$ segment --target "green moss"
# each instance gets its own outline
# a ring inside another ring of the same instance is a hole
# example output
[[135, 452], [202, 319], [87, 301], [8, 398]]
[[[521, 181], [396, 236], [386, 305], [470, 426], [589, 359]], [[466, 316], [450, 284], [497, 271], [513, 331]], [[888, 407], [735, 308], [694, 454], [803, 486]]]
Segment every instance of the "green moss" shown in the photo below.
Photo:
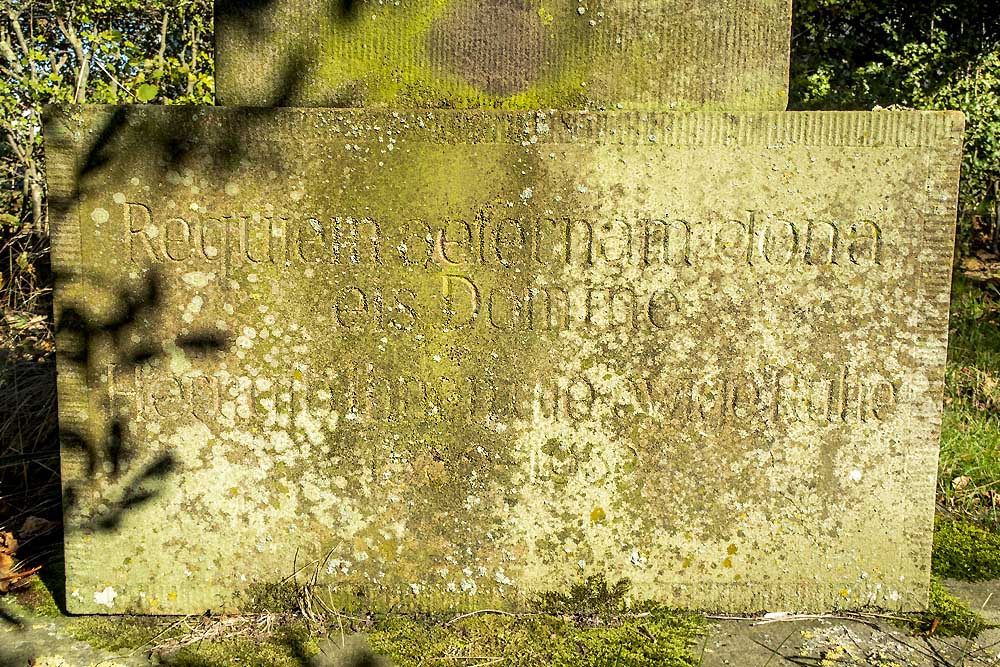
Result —
[[[770, 39], [753, 50], [757, 54], [737, 67], [730, 63], [715, 68], [710, 82], [704, 82], [704, 58], [694, 33], [671, 47], [668, 59], [649, 58], [666, 15], [595, 11], [556, 0], [532, 0], [509, 6], [528, 10], [498, 21], [484, 4], [452, 0], [429, 0], [417, 3], [389, 3], [367, 6], [360, 19], [347, 21], [326, 11], [310, 16], [310, 27], [303, 32], [302, 14], [269, 45], [291, 47], [295, 41], [307, 41], [317, 64], [301, 81], [292, 98], [300, 104], [329, 106], [407, 108], [499, 108], [516, 109], [614, 107], [635, 110], [784, 109], [787, 102], [787, 81], [775, 68], [785, 51], [781, 43]], [[231, 64], [241, 58], [227, 58], [217, 73], [218, 89], [240, 100], [262, 102]], [[788, 3], [776, 2], [774, 8], [761, 8], [743, 18], [764, 27], [764, 33], [781, 34], [770, 29], [781, 25]], [[229, 38], [242, 31], [220, 27], [225, 50], [252, 59], [262, 44]], [[510, 49], [497, 31], [516, 31], [522, 49]], [[271, 98], [282, 94], [274, 88], [281, 78], [275, 72], [261, 84], [272, 86]], [[455, 46], [474, 39], [478, 47], [470, 53]], [[707, 14], [700, 23], [716, 20]]]
[[935, 528], [932, 561], [932, 570], [937, 576], [972, 581], [976, 581], [1000, 578], [1000, 535], [982, 529], [974, 525], [938, 518], [935, 522]]
[[171, 655], [162, 657], [163, 664], [179, 667], [223, 667], [231, 665], [242, 667], [302, 667], [306, 660], [320, 651], [318, 645], [304, 622], [296, 622], [282, 628], [266, 639], [252, 638], [240, 638], [217, 641], [205, 641], [190, 645]]
[[[269, 667], [300, 667], [308, 657], [318, 652], [318, 644], [304, 621], [296, 620], [277, 628], [271, 635], [227, 637], [225, 630], [215, 639], [200, 640], [175, 652], [159, 656], [164, 664], [190, 667], [231, 665]], [[118, 616], [92, 616], [71, 619], [67, 626], [68, 632], [76, 639], [109, 651], [150, 651], [152, 646], [183, 635], [190, 631], [173, 617]]]
[[985, 621], [981, 615], [973, 611], [961, 600], [953, 596], [936, 580], [932, 580], [930, 592], [930, 612], [939, 622], [937, 632], [945, 636], [957, 635], [971, 638], [992, 626]]
[[[578, 108], [585, 106], [584, 83], [591, 64], [600, 58], [586, 60], [582, 48], [588, 30], [568, 24], [561, 25], [560, 33], [564, 34], [564, 44], [575, 45], [568, 54], [553, 54], [550, 69], [540, 81], [522, 91], [508, 94], [491, 94], [478, 89], [464, 79], [460, 72], [443, 73], [433, 62], [427, 46], [435, 24], [448, 16], [451, 0], [433, 0], [432, 2], [392, 7], [391, 12], [373, 9], [372, 14], [383, 12], [383, 20], [357, 22], [325, 26], [320, 32], [327, 39], [326, 51], [339, 56], [324, 61], [317, 75], [306, 84], [315, 87], [302, 92], [305, 98], [330, 97], [324, 93], [331, 88], [334, 92], [333, 99], [338, 105], [380, 107], [537, 109], [542, 108]], [[376, 49], [357, 48], [361, 44], [383, 44], [388, 36], [393, 43], [418, 45], [416, 53], [409, 49]], [[551, 25], [559, 15], [573, 17], [576, 10], [553, 4], [549, 12]]]
[[912, 620], [898, 625], [920, 632], [927, 633], [933, 631], [934, 635], [949, 636], [960, 636], [972, 639], [985, 630], [997, 627], [990, 624], [979, 614], [970, 609], [963, 601], [949, 593], [936, 579], [932, 577], [930, 589], [929, 611], [913, 616]]
[[596, 575], [572, 586], [568, 593], [553, 591], [541, 593], [538, 597], [537, 606], [544, 612], [555, 615], [616, 615], [626, 611], [627, 605], [626, 597], [631, 584], [626, 578], [610, 586], [603, 575]]
[[247, 614], [271, 612], [294, 612], [299, 610], [298, 597], [300, 591], [293, 580], [268, 584], [262, 583], [253, 584], [248, 589], [244, 600], [237, 606]]
[[27, 589], [17, 593], [16, 598], [18, 602], [34, 615], [46, 617], [57, 617], [63, 615], [58, 604], [45, 582], [37, 577], [33, 577]]
[[463, 656], [478, 656], [478, 660], [491, 659], [508, 666], [550, 665], [554, 667], [601, 664], [648, 666], [656, 665], [681, 666], [698, 664], [690, 649], [706, 629], [702, 617], [671, 612], [651, 602], [630, 607], [627, 600], [628, 580], [609, 585], [602, 577], [594, 577], [571, 588], [568, 593], [544, 593], [538, 601], [543, 613], [514, 615], [490, 613], [476, 614], [450, 621], [393, 617], [375, 622], [367, 637], [374, 651], [389, 656], [401, 667], [430, 664], [440, 659], [456, 660]]
[[[457, 660], [464, 656], [484, 661], [483, 655], [513, 666], [549, 665], [556, 667], [599, 664], [688, 666], [697, 664], [691, 648], [707, 627], [702, 617], [673, 612], [653, 603], [630, 604], [628, 580], [610, 584], [602, 577], [592, 577], [564, 592], [546, 592], [535, 600], [539, 613], [515, 614], [488, 612], [460, 616], [420, 615], [386, 615], [355, 619], [349, 628], [331, 621], [330, 633], [364, 631], [373, 651], [390, 657], [398, 667], [434, 664], [438, 658]], [[228, 636], [223, 632], [215, 638], [201, 640], [161, 658], [164, 664], [192, 667], [229, 665], [299, 667], [320, 650], [316, 637], [304, 620], [293, 618], [266, 636]], [[116, 616], [73, 618], [68, 628], [76, 638], [111, 651], [149, 650], [153, 644], [190, 632], [174, 618]], [[257, 587], [257, 603], [273, 605], [288, 601], [292, 586]]]
[[400, 667], [430, 664], [436, 658], [457, 659], [461, 656], [488, 657], [506, 665], [521, 666], [549, 665], [554, 667], [601, 664], [632, 665], [697, 665], [690, 649], [703, 629], [703, 622], [696, 617], [679, 615], [656, 610], [648, 615], [621, 618], [612, 624], [588, 627], [577, 623], [570, 617], [559, 617], [545, 614], [513, 617], [493, 614], [480, 614], [453, 623], [432, 625], [405, 618], [386, 619], [370, 632], [368, 638], [373, 650], [388, 656]]
[[182, 634], [183, 630], [172, 618], [141, 616], [89, 616], [74, 618], [67, 625], [67, 630], [71, 636], [92, 646], [112, 651], [134, 650], [147, 645], [151, 640], [161, 641]]

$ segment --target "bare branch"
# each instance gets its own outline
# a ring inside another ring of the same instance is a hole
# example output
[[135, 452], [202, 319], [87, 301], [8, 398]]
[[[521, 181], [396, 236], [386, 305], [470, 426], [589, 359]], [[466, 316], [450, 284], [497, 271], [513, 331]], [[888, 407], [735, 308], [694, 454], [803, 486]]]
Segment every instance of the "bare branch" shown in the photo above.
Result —
[[196, 27], [192, 23], [191, 32], [191, 47], [192, 53], [191, 68], [188, 73], [187, 95], [192, 95], [194, 91], [194, 86], [197, 78], [196, 71], [198, 60], [198, 45], [199, 33]]
[[23, 66], [19, 59], [14, 52], [12, 46], [9, 33], [5, 30], [0, 33], [0, 55], [18, 75], [23, 74], [24, 70]]
[[162, 14], [159, 46], [157, 54], [157, 60], [160, 68], [163, 69], [165, 64], [165, 54], [167, 42], [167, 37], [169, 21], [169, 15], [167, 7], [165, 6]]
[[20, 12], [16, 11], [13, 6], [9, 6], [7, 14], [12, 28], [19, 45], [23, 52], [28, 63], [30, 73], [32, 80], [37, 80], [38, 76], [37, 69], [31, 56], [30, 49], [20, 24]]
[[74, 93], [74, 103], [85, 103], [86, 93], [86, 87], [89, 79], [90, 59], [84, 50], [83, 43], [71, 22], [68, 22], [60, 15], [56, 20], [60, 31], [71, 45], [77, 60], [77, 68], [76, 85]]
[[129, 95], [138, 102], [139, 101], [135, 94], [125, 86], [98, 60], [93, 61], [109, 78], [109, 79], [123, 91]]
[[63, 76], [63, 70], [68, 60], [68, 54], [64, 53], [58, 53], [54, 51], [49, 54], [50, 67], [52, 73], [58, 75], [61, 79]]
[[14, 153], [18, 160], [24, 163], [25, 161], [25, 153], [17, 140], [17, 138], [10, 128], [5, 128], [5, 137], [8, 145]]

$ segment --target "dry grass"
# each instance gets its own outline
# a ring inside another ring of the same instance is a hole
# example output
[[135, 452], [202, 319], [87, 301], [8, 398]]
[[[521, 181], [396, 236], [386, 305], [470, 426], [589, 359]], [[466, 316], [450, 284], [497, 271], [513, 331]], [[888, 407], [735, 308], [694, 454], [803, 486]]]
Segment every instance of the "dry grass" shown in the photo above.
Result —
[[[30, 516], [57, 521], [61, 519], [61, 509], [52, 312], [52, 279], [48, 256], [48, 238], [20, 228], [0, 227], [0, 306], [3, 310], [0, 322], [0, 529], [17, 533]], [[23, 541], [18, 554], [22, 570], [49, 562], [58, 556], [59, 550], [55, 535]]]
[[289, 613], [265, 613], [261, 614], [215, 617], [183, 617], [167, 630], [179, 630], [175, 636], [167, 636], [170, 632], [163, 632], [161, 637], [154, 637], [149, 644], [151, 650], [159, 654], [172, 654], [183, 648], [206, 641], [210, 642], [223, 640], [244, 639], [252, 639], [256, 641], [266, 641], [279, 629], [288, 625], [297, 619], [297, 615]]
[[4, 443], [0, 455], [0, 486], [3, 490], [0, 500], [0, 521], [9, 528], [14, 528], [28, 515], [48, 514], [58, 503], [58, 462], [59, 458], [55, 401], [55, 363], [51, 358], [40, 361], [18, 361], [0, 369], [0, 443]]
[[0, 305], [3, 309], [3, 317], [0, 321], [0, 354], [7, 358], [37, 360], [50, 356], [54, 352], [52, 318], [52, 285], [53, 281], [49, 258], [49, 240], [46, 235], [33, 233], [24, 228], [0, 227]]

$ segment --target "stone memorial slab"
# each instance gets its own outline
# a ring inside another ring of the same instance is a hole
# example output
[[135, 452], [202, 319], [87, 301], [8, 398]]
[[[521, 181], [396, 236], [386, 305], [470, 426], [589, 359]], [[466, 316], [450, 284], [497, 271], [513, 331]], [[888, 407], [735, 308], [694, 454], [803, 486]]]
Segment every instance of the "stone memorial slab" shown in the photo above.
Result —
[[377, 610], [524, 609], [539, 591], [562, 589], [592, 574], [633, 581], [633, 595], [682, 607], [750, 611], [880, 607], [914, 609], [926, 604], [963, 116], [944, 112], [692, 114], [686, 113], [323, 110], [145, 107], [51, 109], [45, 129], [52, 204], [66, 519], [67, 598], [71, 612], [193, 613], [241, 608], [259, 587], [307, 576], [340, 607]]
[[652, 110], [784, 110], [787, 104], [791, 0], [435, 0], [332, 2], [328, 0], [278, 0], [250, 3], [227, 0], [216, 4], [217, 100], [224, 105], [442, 108], [570, 108]]

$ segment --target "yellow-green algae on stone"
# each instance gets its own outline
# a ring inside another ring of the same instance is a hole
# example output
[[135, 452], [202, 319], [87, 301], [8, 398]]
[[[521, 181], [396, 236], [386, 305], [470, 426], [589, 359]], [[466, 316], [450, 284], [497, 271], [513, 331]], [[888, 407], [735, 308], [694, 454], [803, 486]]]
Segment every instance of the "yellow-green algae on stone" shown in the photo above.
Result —
[[225, 105], [447, 108], [566, 108], [672, 110], [784, 110], [787, 102], [791, 0], [408, 0], [404, 2], [328, 2], [324, 0], [279, 0], [268, 3], [219, 2], [216, 6], [216, 91], [219, 102]]
[[952, 113], [628, 113], [78, 107], [50, 110], [45, 130], [52, 199], [66, 523], [67, 605], [75, 613], [192, 613], [235, 608], [250, 589], [295, 578], [316, 584], [337, 607], [397, 611], [529, 608], [534, 595], [595, 575], [632, 580], [634, 597], [680, 607], [755, 611], [882, 607], [917, 609], [926, 604], [962, 117]]

